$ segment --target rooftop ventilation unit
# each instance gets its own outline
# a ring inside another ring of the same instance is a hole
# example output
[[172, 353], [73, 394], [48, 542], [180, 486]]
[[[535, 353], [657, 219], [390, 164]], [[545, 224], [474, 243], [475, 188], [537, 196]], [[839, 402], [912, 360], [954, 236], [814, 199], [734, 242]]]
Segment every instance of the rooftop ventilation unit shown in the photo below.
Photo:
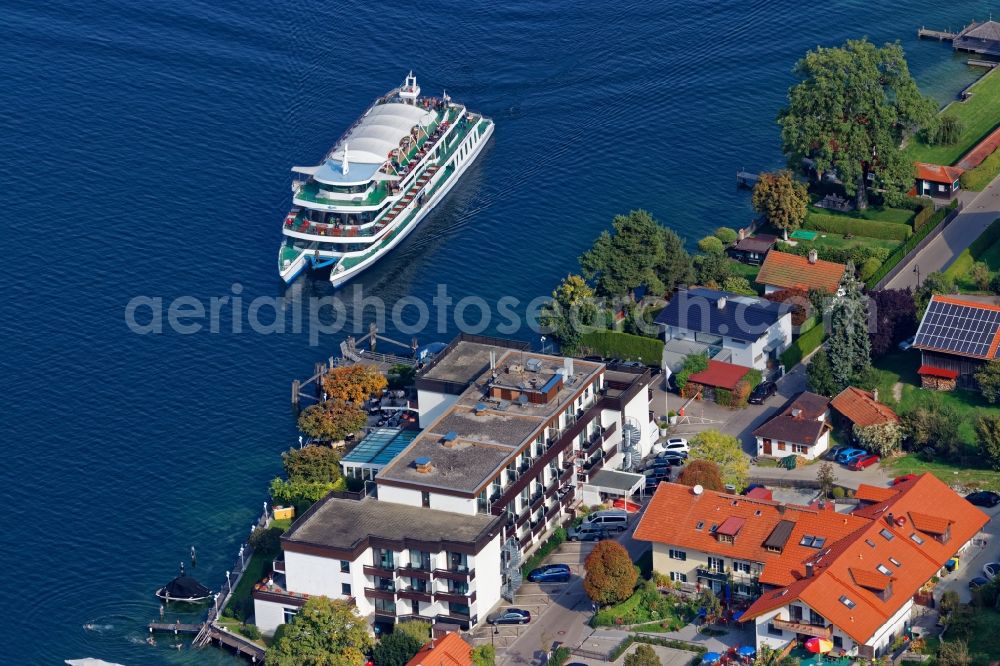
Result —
[[696, 484], [692, 489], [693, 494], [697, 496], [702, 494], [704, 490], [703, 486], [699, 484]]
[[496, 410], [501, 411], [506, 411], [510, 406], [510, 401], [504, 400], [500, 400]]
[[458, 435], [455, 431], [450, 431], [446, 433], [442, 439], [442, 442], [445, 447], [452, 448], [457, 445], [457, 441]]
[[422, 473], [428, 473], [433, 470], [431, 458], [427, 457], [420, 457], [415, 460], [414, 463], [417, 472]]
[[479, 402], [474, 405], [473, 410], [474, 414], [478, 415], [484, 412], [488, 409], [486, 404]]
[[524, 407], [528, 405], [529, 401], [528, 396], [526, 395], [521, 395], [517, 398], [517, 402], [519, 406]]
[[536, 373], [542, 370], [542, 363], [539, 359], [531, 358], [526, 361], [525, 365], [525, 369], [530, 372]]

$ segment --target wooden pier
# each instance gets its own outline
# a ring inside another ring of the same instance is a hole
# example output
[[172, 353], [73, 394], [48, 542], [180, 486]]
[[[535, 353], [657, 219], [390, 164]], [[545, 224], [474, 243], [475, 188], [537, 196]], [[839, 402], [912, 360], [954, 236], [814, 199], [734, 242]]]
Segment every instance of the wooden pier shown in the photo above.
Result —
[[978, 67], [982, 67], [990, 69], [997, 67], [999, 63], [994, 61], [990, 61], [975, 59], [969, 59], [966, 63], [970, 66]]
[[917, 30], [918, 38], [929, 39], [936, 39], [940, 41], [950, 41], [958, 37], [958, 33], [947, 31], [932, 30], [922, 27]]
[[737, 186], [750, 189], [754, 187], [759, 179], [759, 174], [754, 173], [743, 170], [741, 170], [736, 173]]
[[148, 627], [149, 632], [159, 632], [172, 633], [176, 635], [181, 634], [197, 634], [201, 631], [203, 624], [182, 623], [178, 622], [173, 623], [165, 622], [149, 622]]

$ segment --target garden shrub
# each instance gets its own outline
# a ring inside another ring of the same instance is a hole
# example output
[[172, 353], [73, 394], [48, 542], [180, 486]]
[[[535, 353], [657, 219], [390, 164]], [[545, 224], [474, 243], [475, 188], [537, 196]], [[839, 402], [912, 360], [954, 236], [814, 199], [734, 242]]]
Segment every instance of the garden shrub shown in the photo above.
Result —
[[804, 332], [781, 354], [780, 359], [785, 368], [786, 372], [790, 370], [795, 365], [799, 363], [802, 359], [820, 346], [824, 340], [825, 334], [824, 326], [821, 323], [816, 325]]
[[566, 541], [567, 533], [564, 528], [560, 527], [553, 531], [553, 533], [551, 537], [540, 546], [530, 558], [526, 561], [522, 567], [522, 573], [525, 577], [532, 570], [540, 566], [545, 558], [559, 547], [562, 543]]
[[662, 361], [662, 357], [664, 342], [659, 339], [615, 331], [603, 330], [585, 332], [581, 337], [580, 346], [591, 350], [595, 353], [606, 357], [619, 358], [627, 360], [638, 360], [651, 367], [659, 367]]

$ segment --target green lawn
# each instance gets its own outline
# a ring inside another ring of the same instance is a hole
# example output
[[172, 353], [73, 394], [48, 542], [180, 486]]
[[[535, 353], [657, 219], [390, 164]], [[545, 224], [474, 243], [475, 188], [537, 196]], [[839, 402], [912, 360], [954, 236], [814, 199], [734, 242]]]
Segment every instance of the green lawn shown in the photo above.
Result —
[[[978, 459], [974, 427], [977, 416], [986, 411], [998, 413], [1000, 409], [985, 402], [977, 392], [957, 390], [952, 392], [941, 392], [936, 394], [944, 404], [954, 407], [962, 418], [959, 435], [966, 448], [964, 454], [966, 465], [959, 465], [940, 461], [926, 462], [914, 454], [907, 454], [887, 462], [891, 475], [929, 472], [949, 483], [1000, 490], [1000, 472], [989, 469], [976, 467], [972, 464]], [[912, 350], [905, 352], [894, 352], [877, 361], [879, 399], [892, 407], [901, 415], [931, 401], [935, 393], [920, 388], [916, 372], [920, 357], [918, 352]], [[896, 382], [903, 383], [901, 398], [897, 403], [893, 395], [893, 387]]]
[[[970, 275], [971, 268], [977, 260], [972, 254], [971, 249], [967, 247], [954, 261], [945, 272], [955, 283], [961, 293], [978, 293], [982, 291], [972, 281]], [[1000, 271], [1000, 240], [987, 248], [980, 254], [978, 260], [986, 263], [993, 275]]]
[[997, 630], [1000, 625], [1000, 612], [988, 609], [977, 609], [973, 616], [973, 632], [968, 644], [969, 652], [972, 658], [972, 666], [987, 666], [995, 660], [1000, 654], [1000, 634]]
[[253, 606], [250, 597], [254, 584], [263, 580], [265, 570], [270, 570], [271, 560], [258, 550], [253, 555], [244, 573], [236, 587], [227, 604], [226, 609], [235, 613], [241, 607]]
[[974, 191], [981, 191], [987, 187], [1000, 172], [1000, 150], [996, 150], [983, 161], [980, 165], [975, 168], [965, 172], [961, 177], [961, 187], [967, 190]]
[[982, 77], [970, 90], [974, 95], [966, 102], [954, 101], [942, 110], [940, 114], [955, 116], [962, 122], [964, 127], [959, 140], [954, 145], [942, 146], [928, 146], [917, 137], [912, 137], [907, 145], [905, 153], [911, 160], [946, 165], [952, 164], [994, 129], [1000, 122], [1000, 75], [995, 68]]
[[900, 243], [900, 241], [885, 239], [881, 239], [859, 236], [855, 236], [849, 239], [845, 239], [842, 235], [824, 232], [819, 232], [819, 234], [813, 242], [818, 245], [824, 245], [834, 248], [851, 248], [860, 246], [877, 247], [882, 247], [893, 251]]
[[753, 285], [756, 278], [760, 270], [760, 266], [755, 266], [731, 259], [727, 264], [734, 276], [744, 277]]

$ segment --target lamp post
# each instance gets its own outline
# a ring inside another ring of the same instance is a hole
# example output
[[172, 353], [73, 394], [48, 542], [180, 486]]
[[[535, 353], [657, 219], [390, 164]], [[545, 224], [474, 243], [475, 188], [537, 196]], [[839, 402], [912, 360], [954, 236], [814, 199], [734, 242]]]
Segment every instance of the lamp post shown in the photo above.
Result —
[[920, 278], [920, 270], [919, 265], [915, 265], [914, 268], [913, 272], [916, 274], [917, 278], [916, 287], [919, 288], [920, 286], [921, 279]]

